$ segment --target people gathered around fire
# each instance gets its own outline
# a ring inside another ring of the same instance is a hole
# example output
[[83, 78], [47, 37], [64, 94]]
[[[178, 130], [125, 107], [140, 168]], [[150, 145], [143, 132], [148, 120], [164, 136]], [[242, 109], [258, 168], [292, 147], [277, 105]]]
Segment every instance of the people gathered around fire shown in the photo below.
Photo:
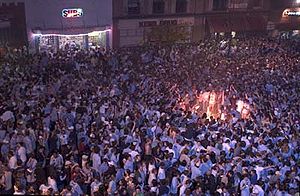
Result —
[[[299, 195], [300, 168], [300, 57], [297, 42], [293, 40], [282, 40], [278, 38], [249, 36], [225, 40], [214, 38], [191, 44], [158, 44], [114, 50], [98, 48], [88, 50], [48, 51], [35, 54], [24, 53], [19, 50], [7, 52], [0, 67], [0, 140], [1, 145], [0, 166], [0, 194], [31, 195], [59, 195], [68, 196], [91, 195], [149, 196], [153, 195], [190, 196], [215, 195], [268, 196]], [[198, 96], [205, 92], [223, 92], [223, 99], [213, 115], [204, 108], [197, 110]], [[243, 115], [237, 104], [239, 101], [247, 105], [247, 115]]]

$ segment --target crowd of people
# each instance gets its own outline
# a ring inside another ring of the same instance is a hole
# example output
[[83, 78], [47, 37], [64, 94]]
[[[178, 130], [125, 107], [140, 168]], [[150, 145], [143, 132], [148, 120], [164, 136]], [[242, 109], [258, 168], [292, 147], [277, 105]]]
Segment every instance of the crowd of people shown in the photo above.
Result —
[[[299, 55], [293, 40], [283, 40], [266, 37], [245, 37], [236, 39], [229, 44], [218, 39], [208, 39], [199, 43], [125, 48], [113, 51], [100, 48], [92, 50], [73, 50], [35, 54], [9, 53], [1, 66], [0, 77], [0, 139], [1, 143], [0, 168], [0, 194], [31, 195], [110, 195], [138, 196], [165, 195], [197, 196], [208, 195], [274, 196], [299, 195], [300, 171], [300, 122], [300, 72]], [[224, 99], [220, 110], [223, 117], [211, 116], [205, 112], [199, 113], [190, 108], [196, 103], [198, 93], [224, 91]], [[244, 118], [237, 109], [237, 101], [242, 101], [250, 106], [248, 116]], [[181, 103], [184, 96], [187, 100], [183, 108]]]

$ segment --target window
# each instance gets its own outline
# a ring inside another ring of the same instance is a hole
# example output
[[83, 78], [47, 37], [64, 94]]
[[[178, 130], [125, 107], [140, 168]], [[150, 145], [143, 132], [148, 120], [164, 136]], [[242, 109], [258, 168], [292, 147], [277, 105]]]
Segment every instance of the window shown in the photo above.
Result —
[[165, 5], [165, 4], [164, 0], [153, 0], [153, 14], [160, 14], [164, 13]]
[[187, 1], [185, 0], [176, 0], [176, 13], [186, 13], [187, 11]]
[[213, 10], [226, 10], [227, 8], [227, 4], [228, 4], [227, 0], [213, 0]]
[[[233, 9], [247, 9], [248, 7], [248, 2], [250, 1], [246, 0], [229, 0], [228, 7], [228, 8]], [[252, 0], [254, 1], [256, 0]]]
[[139, 0], [128, 0], [128, 13], [129, 15], [133, 15], [140, 14], [140, 4]]

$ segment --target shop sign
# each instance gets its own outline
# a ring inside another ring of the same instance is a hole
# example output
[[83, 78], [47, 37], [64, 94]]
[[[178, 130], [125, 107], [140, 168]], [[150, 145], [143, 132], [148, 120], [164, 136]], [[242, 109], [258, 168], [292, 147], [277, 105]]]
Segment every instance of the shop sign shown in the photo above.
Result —
[[67, 18], [73, 18], [82, 17], [83, 15], [83, 9], [79, 8], [72, 8], [68, 9], [63, 9], [62, 12], [62, 17]]
[[157, 21], [141, 21], [143, 22], [139, 22], [139, 27], [150, 27], [157, 26]]
[[149, 27], [158, 26], [173, 25], [177, 25], [177, 20], [162, 20], [160, 21], [145, 21], [139, 22], [139, 27]]
[[291, 17], [295, 16], [296, 17], [300, 17], [300, 9], [298, 8], [287, 8], [289, 9], [285, 9], [283, 12], [282, 17]]
[[300, 11], [286, 11], [284, 14], [287, 16], [300, 16]]

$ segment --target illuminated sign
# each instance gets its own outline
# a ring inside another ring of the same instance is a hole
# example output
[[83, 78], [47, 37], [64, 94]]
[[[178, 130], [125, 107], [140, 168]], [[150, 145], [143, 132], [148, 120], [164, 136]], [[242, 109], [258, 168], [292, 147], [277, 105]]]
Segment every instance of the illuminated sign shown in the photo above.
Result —
[[73, 18], [82, 17], [83, 15], [83, 10], [80, 8], [73, 8], [69, 9], [63, 9], [62, 12], [62, 17], [67, 18]]
[[177, 25], [178, 21], [176, 20], [163, 20], [161, 21], [147, 21], [139, 22], [139, 27], [150, 27], [160, 25], [158, 26], [173, 25]]
[[287, 16], [300, 16], [300, 11], [292, 11], [288, 10], [284, 12], [284, 15]]

